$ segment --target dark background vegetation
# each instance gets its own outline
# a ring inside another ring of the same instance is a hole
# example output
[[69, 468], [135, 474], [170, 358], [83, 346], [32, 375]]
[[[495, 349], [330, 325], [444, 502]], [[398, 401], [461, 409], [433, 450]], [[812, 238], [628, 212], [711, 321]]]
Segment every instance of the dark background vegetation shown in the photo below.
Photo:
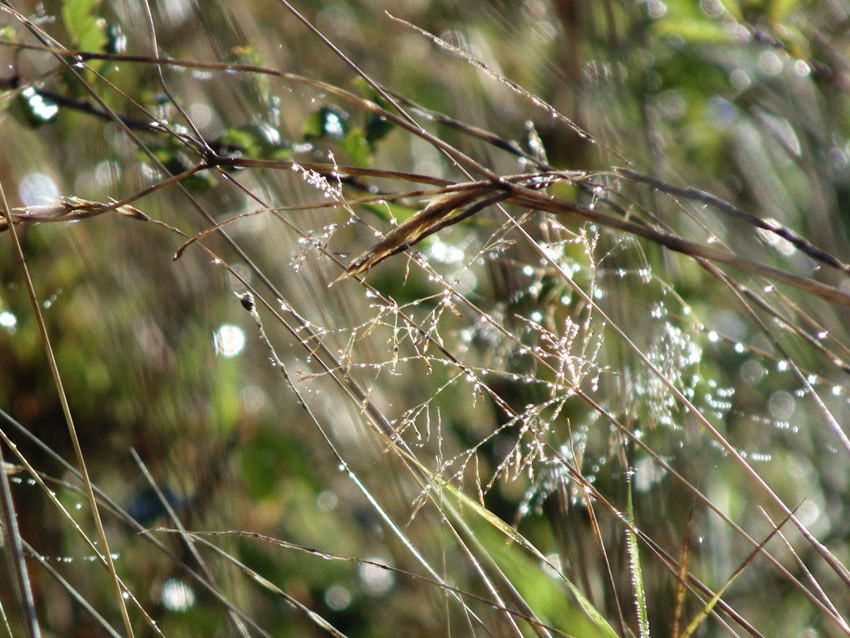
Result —
[[[0, 182], [11, 212], [92, 482], [101, 490], [100, 513], [118, 574], [149, 617], [127, 603], [135, 635], [525, 636], [680, 635], [695, 620], [695, 636], [836, 636], [848, 634], [848, 446], [841, 442], [848, 415], [847, 243], [850, 5], [842, 0], [495, 1], [293, 2], [294, 8], [357, 66], [352, 68], [281, 2], [3, 2]], [[0, 245], [0, 431], [38, 622], [45, 636], [127, 635], [109, 574], [81, 538], [99, 539], [82, 483], [72, 470], [78, 463], [16, 251], [5, 223]], [[363, 276], [332, 283], [381, 236], [430, 200], [427, 194], [345, 207], [267, 210], [434, 188], [379, 173], [396, 170], [458, 183], [474, 179], [424, 137], [376, 115], [332, 86], [396, 112], [363, 78], [384, 86], [424, 129], [502, 177], [549, 171], [551, 197], [745, 259], [736, 267], [675, 252], [603, 222], [511, 204], [489, 207], [377, 265]], [[201, 140], [236, 167], [210, 167], [111, 211], [62, 222], [61, 212], [94, 211], [204, 162]], [[27, 615], [17, 603], [12, 568], [0, 570], [4, 632], [26, 636]], [[306, 178], [290, 161], [367, 167], [373, 174]], [[155, 57], [256, 67], [227, 70], [153, 63]], [[262, 209], [200, 239], [174, 259], [186, 239], [239, 214]], [[798, 277], [797, 286], [754, 271], [755, 261]], [[784, 238], [728, 211], [735, 207], [788, 232]], [[176, 519], [189, 531], [238, 531], [263, 535], [179, 536]], [[224, 328], [245, 343], [233, 357], [217, 337]], [[61, 48], [142, 59], [76, 59]], [[250, 285], [264, 333], [239, 299]], [[264, 73], [259, 68], [321, 80], [327, 87]], [[443, 48], [385, 10], [453, 46]], [[4, 518], [5, 553], [14, 553]], [[836, 257], [830, 266], [810, 245]], [[813, 281], [835, 288], [831, 299]]]

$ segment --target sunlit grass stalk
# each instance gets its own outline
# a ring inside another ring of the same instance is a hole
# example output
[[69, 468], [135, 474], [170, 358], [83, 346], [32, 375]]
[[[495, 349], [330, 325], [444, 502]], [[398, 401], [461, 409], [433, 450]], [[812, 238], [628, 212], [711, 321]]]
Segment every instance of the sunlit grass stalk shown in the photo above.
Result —
[[[0, 184], [0, 194], [5, 212], [11, 241], [31, 304], [60, 402], [76, 457], [78, 466], [86, 491], [101, 547], [102, 553], [92, 544], [92, 551], [101, 557], [111, 578], [117, 603], [123, 620], [127, 636], [132, 637], [134, 633], [125, 602], [124, 591], [120, 582], [109, 547], [107, 536], [102, 522], [76, 429], [53, 350], [35, 290], [28, 269], [25, 257], [11, 215], [10, 209], [2, 184]], [[35, 630], [34, 636], [39, 635], [37, 624], [30, 624], [31, 630]], [[19, 585], [25, 587], [25, 581]]]
[[[20, 616], [23, 620], [27, 635], [31, 638], [36, 638], [41, 635], [39, 622], [36, 613], [31, 584], [25, 561], [22, 541], [17, 521], [17, 514], [13, 499], [6, 465], [2, 451], [2, 445], [0, 445], [0, 517], [2, 521], [2, 529], [0, 533], [3, 543], [8, 575], [14, 574], [16, 601], [19, 607]], [[5, 611], [0, 601], [0, 611], [7, 629], [9, 629]], [[2, 196], [2, 185], [0, 185], [0, 196]]]
[[[150, 544], [155, 550], [168, 558], [229, 611], [235, 613], [255, 631], [266, 637], [270, 636], [249, 616], [226, 599], [218, 588], [212, 585], [184, 560], [165, 546], [156, 536], [134, 519], [93, 482], [92, 486], [97, 497], [119, 521], [127, 525]], [[78, 469], [61, 457], [48, 445], [35, 436], [21, 424], [0, 408], [0, 417], [15, 430], [70, 474], [82, 482], [82, 476]], [[20, 452], [12, 439], [0, 427], [0, 438], [15, 454], [27, 472], [55, 503], [61, 513], [66, 514], [70, 525], [75, 526], [75, 521], [69, 516], [55, 496], [54, 492], [44, 482], [44, 478], [32, 467], [27, 459]], [[63, 485], [66, 489], [85, 494], [85, 489], [69, 485]], [[76, 529], [85, 542], [90, 543], [82, 530]]]
[[626, 530], [627, 542], [632, 585], [633, 585], [639, 632], [640, 638], [649, 638], [650, 634], [647, 606], [646, 593], [644, 586], [644, 575], [641, 565], [639, 548], [636, 536], [632, 530], [636, 527], [633, 500], [632, 478], [627, 479], [627, 518], [629, 525]]

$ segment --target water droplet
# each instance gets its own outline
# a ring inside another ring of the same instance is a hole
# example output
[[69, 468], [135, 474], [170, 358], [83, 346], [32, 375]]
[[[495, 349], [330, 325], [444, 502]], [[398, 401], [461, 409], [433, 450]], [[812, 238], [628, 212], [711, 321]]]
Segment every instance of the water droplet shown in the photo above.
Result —
[[55, 118], [58, 113], [59, 108], [56, 103], [38, 93], [34, 87], [30, 86], [23, 90], [21, 95], [29, 108], [30, 116], [40, 122], [47, 122]]
[[345, 610], [350, 604], [352, 600], [352, 595], [348, 589], [340, 585], [333, 585], [326, 590], [324, 599], [329, 608], [337, 612]]
[[[366, 591], [373, 596], [381, 596], [387, 593], [393, 586], [395, 582], [395, 577], [394, 573], [377, 565], [365, 563], [361, 563], [358, 567], [358, 576]], [[367, 560], [376, 563], [387, 564], [387, 562], [379, 558], [372, 557]]]
[[184, 612], [193, 606], [195, 602], [195, 595], [193, 590], [188, 584], [181, 580], [176, 578], [170, 578], [162, 585], [161, 598], [163, 606], [170, 611], [179, 612]]
[[768, 410], [773, 418], [781, 420], [787, 420], [791, 415], [795, 408], [795, 400], [789, 393], [782, 391], [777, 391], [771, 395], [768, 401]]
[[12, 313], [8, 311], [2, 311], [0, 314], [0, 327], [5, 328], [10, 335], [15, 333], [17, 325], [17, 320], [16, 316]]
[[214, 345], [216, 354], [220, 356], [228, 358], [233, 357], [241, 353], [244, 348], [246, 340], [243, 330], [237, 326], [226, 324], [222, 324], [214, 335]]
[[30, 206], [50, 204], [55, 202], [59, 197], [59, 190], [53, 179], [47, 175], [42, 173], [30, 173], [21, 180], [18, 191], [20, 199], [24, 206]]

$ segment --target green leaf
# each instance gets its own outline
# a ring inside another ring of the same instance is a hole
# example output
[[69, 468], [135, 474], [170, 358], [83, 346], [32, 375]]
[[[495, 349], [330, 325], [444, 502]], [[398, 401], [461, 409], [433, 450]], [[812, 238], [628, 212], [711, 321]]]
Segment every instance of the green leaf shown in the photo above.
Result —
[[211, 408], [210, 415], [211, 425], [216, 431], [228, 435], [233, 435], [238, 425], [241, 412], [241, 371], [238, 358], [227, 359], [221, 358], [216, 360], [216, 364], [212, 376], [214, 385], [211, 395]]
[[349, 156], [356, 165], [365, 166], [369, 165], [372, 153], [372, 148], [367, 139], [363, 129], [357, 128], [350, 130], [346, 135], [341, 144], [343, 149]]
[[386, 136], [389, 132], [395, 128], [395, 125], [390, 122], [385, 118], [373, 113], [367, 115], [365, 130], [366, 139], [370, 145], [374, 148], [375, 144]]
[[12, 112], [20, 116], [30, 127], [34, 128], [54, 120], [58, 113], [59, 108], [56, 103], [40, 94], [34, 87], [30, 86], [23, 90], [18, 96], [16, 100], [16, 108]]
[[120, 54], [125, 52], [127, 42], [127, 38], [122, 29], [120, 24], [116, 23], [110, 23], [106, 31], [107, 41], [105, 51], [111, 54]]
[[302, 130], [302, 133], [305, 140], [326, 138], [339, 139], [344, 139], [348, 130], [348, 113], [335, 107], [325, 106], [312, 114], [306, 121]]
[[[64, 25], [71, 37], [73, 46], [78, 49], [86, 51], [99, 52], [104, 51], [108, 42], [107, 27], [106, 21], [95, 13], [101, 0], [65, 0], [62, 4], [61, 13]], [[93, 68], [97, 69], [105, 64], [103, 60], [92, 60], [87, 63]]]
[[[368, 113], [366, 116], [365, 126], [366, 140], [373, 146], [378, 141], [386, 136], [396, 126], [384, 118], [376, 113]], [[363, 78], [356, 78], [354, 82], [361, 94], [366, 98], [376, 103], [386, 110], [393, 112], [394, 110], [391, 104], [377, 93]]]
[[[194, 164], [187, 154], [187, 149], [175, 138], [169, 137], [164, 145], [151, 147], [151, 150], [158, 161], [163, 164], [167, 171], [172, 175], [176, 175], [194, 166]], [[213, 174], [208, 171], [200, 171], [182, 180], [181, 184], [191, 191], [198, 192], [204, 192], [215, 186], [217, 182]], [[140, 152], [139, 156], [142, 161], [149, 161], [146, 155]]]
[[231, 128], [212, 142], [211, 146], [217, 153], [227, 156], [237, 156], [264, 159], [272, 158], [282, 151], [288, 151], [287, 145], [283, 144], [279, 131], [267, 123], [260, 123]]
[[731, 41], [732, 37], [729, 31], [721, 22], [704, 19], [698, 19], [683, 17], [671, 17], [658, 20], [653, 24], [653, 29], [656, 35], [660, 36], [671, 35], [678, 36], [687, 41], [692, 42], [715, 43], [726, 43]]
[[305, 140], [320, 139], [336, 140], [354, 163], [363, 166], [368, 165], [373, 151], [366, 134], [362, 128], [354, 128], [350, 126], [348, 113], [334, 106], [325, 106], [312, 114], [306, 121], [302, 129], [302, 133]]
[[[458, 501], [460, 505], [473, 511], [509, 539], [526, 549], [539, 560], [548, 562], [538, 549], [517, 531], [492, 512], [465, 494], [449, 483], [442, 482], [441, 486], [447, 494], [453, 495]], [[568, 588], [583, 611], [600, 632], [599, 636], [605, 636], [609, 638], [617, 638], [617, 634], [602, 615], [584, 595], [579, 588], [562, 573], [558, 572], [558, 577]]]
[[768, 13], [768, 19], [773, 24], [781, 24], [790, 12], [799, 4], [799, 0], [773, 0], [770, 5]]
[[18, 42], [17, 33], [15, 29], [12, 25], [6, 25], [0, 28], [0, 38], [3, 42], [16, 43]]

